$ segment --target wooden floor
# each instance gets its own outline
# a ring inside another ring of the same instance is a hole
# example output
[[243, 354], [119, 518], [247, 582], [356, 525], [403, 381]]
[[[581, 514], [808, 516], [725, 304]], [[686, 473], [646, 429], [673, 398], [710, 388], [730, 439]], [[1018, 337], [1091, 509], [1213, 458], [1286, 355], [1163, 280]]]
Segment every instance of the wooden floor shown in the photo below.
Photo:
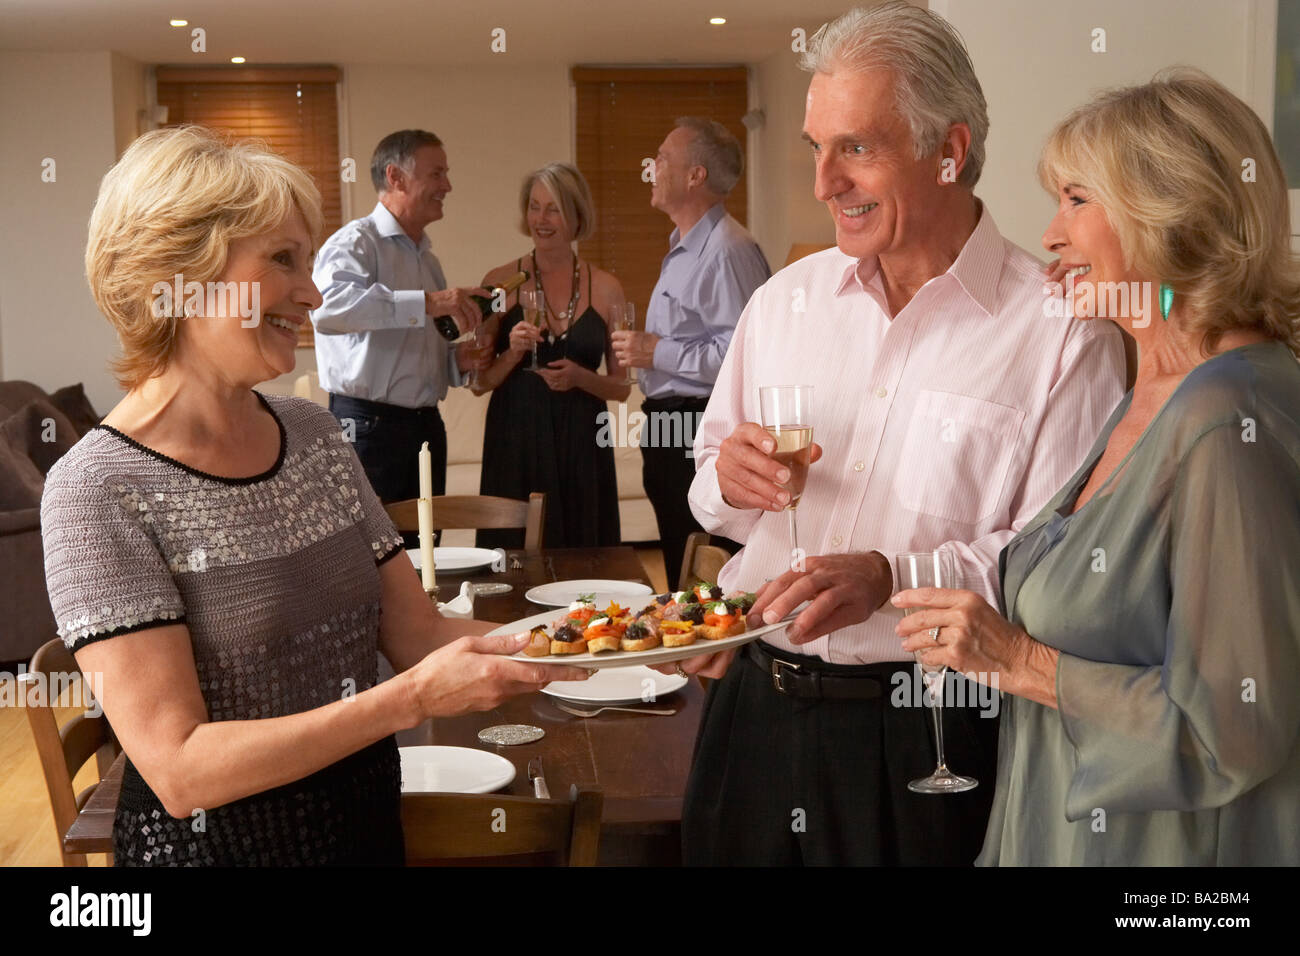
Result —
[[[25, 711], [18, 707], [2, 707], [0, 711], [0, 866], [61, 866], [62, 862], [47, 791]], [[79, 792], [97, 780], [95, 762], [92, 758], [74, 780], [74, 792]], [[60, 725], [80, 710], [74, 707], [58, 707], [56, 711]], [[107, 858], [102, 855], [91, 855], [90, 866], [103, 866]]]
[[[2, 707], [0, 711], [0, 866], [61, 866], [61, 859], [47, 792], [25, 712], [18, 707]], [[668, 590], [662, 556], [658, 549], [644, 548], [637, 551], [653, 587], [659, 592]], [[74, 791], [79, 792], [96, 780], [93, 758], [75, 779]], [[76, 707], [57, 708], [60, 724], [76, 715]], [[91, 866], [103, 866], [107, 860], [103, 855], [91, 855]]]

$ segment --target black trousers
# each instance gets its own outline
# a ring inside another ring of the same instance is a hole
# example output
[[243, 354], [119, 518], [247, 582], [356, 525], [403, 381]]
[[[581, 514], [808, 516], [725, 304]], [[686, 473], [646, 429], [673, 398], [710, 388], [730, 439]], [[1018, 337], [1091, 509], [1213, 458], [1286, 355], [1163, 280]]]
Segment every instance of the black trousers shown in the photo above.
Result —
[[981, 849], [993, 796], [998, 718], [980, 716], [977, 707], [945, 707], [943, 725], [946, 762], [952, 772], [979, 779], [979, 787], [961, 794], [912, 794], [906, 783], [930, 774], [936, 763], [931, 714], [908, 694], [906, 706], [901, 706], [893, 674], [905, 672], [908, 689], [917, 678], [912, 664], [903, 662], [853, 667], [830, 665], [817, 659], [763, 647], [772, 655], [833, 674], [874, 674], [883, 686], [880, 698], [864, 700], [799, 699], [777, 692], [770, 674], [740, 653], [722, 680], [712, 682], [698, 736], [682, 813], [683, 862], [687, 865], [971, 865]]
[[[643, 486], [655, 513], [665, 565], [668, 587], [673, 591], [677, 587], [686, 540], [691, 533], [703, 530], [690, 511], [687, 495], [696, 473], [694, 458], [688, 456], [695, 431], [695, 423], [709, 402], [707, 398], [646, 399], [641, 406], [647, 416], [660, 415], [690, 416], [690, 425], [658, 425], [652, 418], [642, 430]], [[741, 545], [729, 539], [715, 537], [712, 541], [734, 554]], [[650, 443], [666, 436], [672, 438], [671, 442]]]
[[[375, 493], [385, 504], [419, 497], [418, 455], [423, 442], [428, 441], [432, 462], [433, 495], [445, 495], [447, 458], [447, 442], [445, 426], [436, 406], [413, 409], [330, 394], [328, 407], [343, 427], [345, 435], [352, 434], [355, 450]], [[404, 534], [406, 548], [419, 547], [417, 533]]]

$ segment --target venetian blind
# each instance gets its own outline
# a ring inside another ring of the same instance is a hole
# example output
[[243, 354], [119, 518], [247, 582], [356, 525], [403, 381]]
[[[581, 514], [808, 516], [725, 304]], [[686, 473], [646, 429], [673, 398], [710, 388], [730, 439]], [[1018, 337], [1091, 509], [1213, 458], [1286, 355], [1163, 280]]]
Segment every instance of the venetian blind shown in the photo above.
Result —
[[196, 68], [158, 67], [157, 72], [157, 102], [169, 109], [168, 125], [196, 124], [222, 131], [238, 139], [257, 139], [309, 172], [321, 192], [326, 238], [341, 226], [341, 195], [338, 141], [338, 112], [336, 87], [342, 75], [335, 67], [254, 68]]
[[[663, 69], [576, 68], [571, 72], [576, 91], [576, 164], [591, 185], [596, 212], [595, 233], [579, 245], [581, 255], [617, 276], [637, 309], [638, 327], [644, 328], [645, 309], [659, 274], [673, 225], [666, 215], [650, 206], [650, 184], [642, 180], [643, 159], [652, 159], [678, 116], [702, 116], [722, 122], [745, 148], [747, 135], [741, 119], [748, 109], [747, 72], [744, 67]], [[743, 176], [726, 201], [726, 210], [742, 224], [746, 223], [747, 179]]]

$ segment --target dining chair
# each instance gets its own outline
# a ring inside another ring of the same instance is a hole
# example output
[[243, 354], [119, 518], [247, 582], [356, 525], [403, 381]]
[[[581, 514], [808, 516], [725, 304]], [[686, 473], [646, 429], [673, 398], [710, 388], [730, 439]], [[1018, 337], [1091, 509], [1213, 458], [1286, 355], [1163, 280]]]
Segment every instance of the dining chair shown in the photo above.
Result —
[[[718, 574], [732, 555], [720, 546], [709, 544], [710, 536], [704, 532], [695, 532], [688, 536], [684, 551], [678, 583], [678, 590], [688, 590], [699, 582], [716, 583]], [[709, 678], [698, 676], [699, 682], [706, 690], [709, 685]]]
[[496, 794], [402, 794], [401, 811], [407, 866], [443, 865], [452, 862], [490, 865], [556, 863], [572, 866], [594, 866], [597, 862], [603, 795], [599, 789], [571, 787], [568, 801]]
[[704, 532], [695, 532], [688, 536], [685, 546], [677, 588], [679, 590], [687, 590], [700, 582], [716, 583], [718, 574], [726, 563], [731, 558], [731, 554], [721, 547], [709, 544], [710, 536]]
[[[63, 848], [64, 835], [99, 784], [95, 783], [75, 795], [73, 780], [92, 755], [96, 758], [98, 773], [101, 781], [121, 750], [104, 715], [77, 714], [59, 728], [54, 709], [58, 704], [56, 690], [68, 685], [68, 675], [80, 674], [77, 663], [62, 641], [56, 638], [41, 646], [32, 658], [24, 689], [25, 709], [35, 742], [50, 799], [63, 865], [70, 867], [87, 867], [87, 855], [66, 853]], [[84, 678], [81, 682], [82, 702], [88, 709], [91, 691]], [[39, 681], [44, 691], [33, 693], [32, 681]]]
[[[492, 496], [437, 496], [433, 498], [433, 530], [452, 529], [510, 529], [523, 528], [525, 532], [524, 551], [530, 553], [539, 553], [543, 547], [545, 515], [545, 493], [532, 492], [528, 501]], [[417, 499], [410, 499], [385, 505], [386, 510], [400, 533], [416, 533], [419, 529]]]

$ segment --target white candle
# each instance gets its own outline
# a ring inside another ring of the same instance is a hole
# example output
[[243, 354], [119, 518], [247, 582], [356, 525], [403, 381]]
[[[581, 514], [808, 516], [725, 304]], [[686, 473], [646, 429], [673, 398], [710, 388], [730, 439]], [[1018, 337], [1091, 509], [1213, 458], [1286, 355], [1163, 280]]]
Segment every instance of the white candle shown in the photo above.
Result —
[[419, 475], [419, 498], [432, 498], [431, 453], [427, 442], [424, 442], [418, 455]]
[[417, 505], [421, 562], [422, 585], [426, 591], [430, 591], [436, 586], [432, 508], [431, 455], [426, 441], [418, 454], [420, 495]]

